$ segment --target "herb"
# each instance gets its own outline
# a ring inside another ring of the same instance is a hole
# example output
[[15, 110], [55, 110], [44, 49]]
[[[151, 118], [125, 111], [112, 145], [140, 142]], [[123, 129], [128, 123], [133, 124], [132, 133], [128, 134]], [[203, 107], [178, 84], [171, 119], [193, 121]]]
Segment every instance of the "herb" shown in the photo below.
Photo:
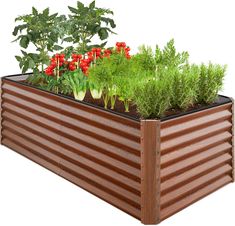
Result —
[[176, 69], [178, 68], [173, 68], [166, 70], [164, 77], [164, 79], [170, 79], [171, 83], [171, 89], [167, 92], [171, 93], [171, 107], [178, 109], [182, 109], [185, 110], [189, 107], [194, 105], [197, 99], [198, 86], [199, 74], [199, 68], [195, 65], [187, 65], [181, 70]]
[[189, 55], [188, 52], [186, 52], [178, 53], [174, 45], [174, 39], [171, 39], [166, 45], [162, 51], [157, 45], [155, 52], [155, 61], [157, 68], [157, 69], [166, 68], [181, 68], [186, 64], [188, 63], [188, 59]]
[[209, 104], [214, 102], [218, 96], [218, 92], [222, 89], [224, 76], [225, 76], [226, 70], [227, 67], [216, 64], [209, 63], [208, 67], [204, 64], [203, 63], [200, 67], [199, 86], [198, 94], [197, 98], [199, 103], [204, 103]]
[[152, 118], [158, 118], [162, 117], [167, 109], [169, 109], [170, 105], [170, 100], [171, 96], [168, 92], [170, 85], [169, 80], [150, 80], [144, 83], [140, 81], [136, 86], [134, 90], [133, 100], [134, 104], [136, 104], [138, 112], [139, 112], [142, 117], [147, 119]]

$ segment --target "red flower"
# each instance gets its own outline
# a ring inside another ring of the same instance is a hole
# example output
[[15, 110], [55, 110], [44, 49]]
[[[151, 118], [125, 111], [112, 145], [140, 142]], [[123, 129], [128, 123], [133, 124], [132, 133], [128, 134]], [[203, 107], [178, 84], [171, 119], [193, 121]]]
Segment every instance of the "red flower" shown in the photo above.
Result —
[[69, 70], [72, 71], [76, 70], [76, 66], [75, 66], [74, 62], [70, 62], [69, 65]]
[[55, 69], [50, 66], [48, 66], [45, 71], [45, 74], [49, 76], [54, 76], [54, 72], [53, 69]]
[[72, 57], [73, 61], [77, 61], [76, 62], [81, 60], [82, 59], [82, 55], [80, 54], [72, 54]]

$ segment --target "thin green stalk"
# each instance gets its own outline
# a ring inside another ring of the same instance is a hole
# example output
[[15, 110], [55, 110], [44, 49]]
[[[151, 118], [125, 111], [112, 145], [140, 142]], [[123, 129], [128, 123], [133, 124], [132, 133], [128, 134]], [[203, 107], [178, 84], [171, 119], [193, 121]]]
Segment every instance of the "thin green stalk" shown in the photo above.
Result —
[[128, 100], [124, 100], [124, 102], [125, 112], [129, 112], [129, 101]]
[[60, 73], [59, 68], [59, 62], [60, 64], [59, 59], [58, 57], [57, 64], [56, 77], [57, 83], [56, 88], [56, 92], [58, 95], [58, 87], [59, 73]]
[[111, 105], [111, 109], [114, 109], [115, 104], [116, 100], [116, 95], [110, 97]]
[[109, 96], [107, 93], [104, 93], [103, 98], [104, 104], [104, 108], [107, 109], [108, 108]]

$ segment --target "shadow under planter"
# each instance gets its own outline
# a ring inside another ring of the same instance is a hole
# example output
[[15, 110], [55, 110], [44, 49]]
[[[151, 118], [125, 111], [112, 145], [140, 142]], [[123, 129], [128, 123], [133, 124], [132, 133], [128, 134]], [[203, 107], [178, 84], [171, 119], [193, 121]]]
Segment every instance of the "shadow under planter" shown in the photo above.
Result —
[[234, 155], [233, 151], [234, 143], [233, 138], [234, 134], [234, 104], [230, 98], [220, 96], [219, 101], [210, 106], [158, 120], [142, 120], [121, 114], [63, 96], [47, 92], [20, 82], [29, 75], [18, 75], [2, 77], [1, 90], [1, 143], [70, 181], [140, 220], [145, 224], [156, 224], [234, 180]]

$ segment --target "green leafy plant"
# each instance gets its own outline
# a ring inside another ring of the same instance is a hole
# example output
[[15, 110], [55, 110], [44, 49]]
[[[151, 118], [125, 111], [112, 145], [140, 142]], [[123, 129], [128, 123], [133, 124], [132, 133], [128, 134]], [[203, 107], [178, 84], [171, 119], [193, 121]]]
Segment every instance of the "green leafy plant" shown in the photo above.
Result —
[[137, 84], [134, 90], [133, 101], [136, 106], [138, 111], [142, 117], [147, 119], [152, 118], [158, 118], [162, 117], [167, 109], [169, 109], [171, 96], [168, 92], [170, 85], [169, 80], [150, 80], [146, 82], [145, 83], [141, 82]]
[[63, 77], [63, 84], [69, 87], [72, 91], [75, 99], [78, 100], [82, 101], [84, 98], [86, 94], [86, 92], [88, 88], [87, 86], [88, 86], [87, 78], [84, 74], [80, 69], [78, 69], [74, 71], [69, 71], [64, 74]]
[[162, 51], [157, 45], [155, 52], [155, 60], [157, 67], [157, 69], [166, 68], [175, 68], [173, 67], [180, 68], [184, 66], [184, 65], [188, 63], [188, 59], [189, 55], [188, 52], [183, 52], [181, 53], [177, 52], [174, 43], [174, 39], [171, 39], [166, 45]]
[[122, 50], [115, 52], [111, 55], [97, 61], [96, 65], [89, 70], [89, 81], [96, 86], [98, 90], [103, 90], [103, 97], [105, 108], [107, 108], [110, 100], [111, 109], [114, 109], [115, 103], [118, 94], [120, 100], [124, 102], [126, 107], [126, 111], [128, 111], [127, 103], [129, 103], [130, 99], [126, 94], [129, 92], [130, 88], [129, 83], [131, 83], [127, 78], [129, 72], [128, 71], [130, 67], [130, 61], [127, 56], [127, 52], [124, 50], [125, 46]]
[[214, 102], [218, 96], [218, 92], [222, 89], [224, 76], [225, 76], [226, 70], [227, 67], [216, 64], [209, 63], [208, 67], [205, 64], [201, 64], [200, 69], [199, 83], [198, 96], [198, 102], [200, 103], [204, 103], [209, 104]]
[[96, 66], [89, 69], [89, 82], [93, 84], [96, 88], [98, 90], [103, 90], [103, 94], [104, 106], [107, 110], [108, 106], [108, 105], [110, 98], [110, 91], [112, 90], [113, 86], [113, 68], [109, 58], [105, 58], [102, 60], [98, 60]]
[[64, 40], [68, 42], [72, 42], [76, 45], [75, 52], [83, 54], [88, 51], [95, 46], [95, 47], [99, 46], [104, 47], [106, 43], [105, 41], [101, 44], [91, 45], [92, 40], [97, 34], [101, 41], [106, 40], [110, 34], [115, 33], [111, 30], [116, 27], [114, 20], [107, 16], [109, 15], [113, 15], [113, 12], [111, 10], [97, 7], [95, 1], [91, 2], [88, 7], [79, 1], [78, 0], [76, 8], [70, 6], [68, 7], [71, 13], [69, 16], [68, 25], [68, 36]]
[[199, 76], [199, 70], [198, 66], [194, 65], [187, 65], [181, 70], [176, 69], [178, 68], [171, 68], [166, 70], [165, 72], [164, 79], [170, 79], [171, 83], [171, 88], [168, 92], [172, 93], [171, 94], [171, 107], [178, 109], [182, 109], [185, 110], [189, 107], [194, 105], [197, 99], [198, 86]]
[[63, 38], [65, 32], [64, 27], [64, 23], [67, 18], [63, 15], [59, 17], [57, 13], [50, 15], [49, 8], [44, 9], [42, 12], [38, 12], [38, 10], [33, 7], [31, 12], [33, 13], [17, 17], [15, 21], [21, 23], [14, 28], [13, 34], [17, 38], [13, 41], [19, 41], [20, 46], [24, 49], [27, 49], [30, 44], [34, 46], [36, 51], [34, 53], [30, 53], [22, 50], [23, 56], [16, 56], [16, 58], [19, 63], [20, 68], [22, 69], [22, 73], [24, 73], [30, 69], [32, 69], [35, 75], [39, 74], [39, 73], [44, 71], [44, 66], [49, 64], [49, 52], [51, 52], [63, 49], [62, 47], [57, 44], [61, 38]]
[[138, 67], [139, 68], [144, 71], [155, 71], [156, 69], [156, 65], [154, 53], [151, 47], [143, 45], [139, 47], [139, 52], [133, 56], [132, 57], [132, 61], [134, 61]]

